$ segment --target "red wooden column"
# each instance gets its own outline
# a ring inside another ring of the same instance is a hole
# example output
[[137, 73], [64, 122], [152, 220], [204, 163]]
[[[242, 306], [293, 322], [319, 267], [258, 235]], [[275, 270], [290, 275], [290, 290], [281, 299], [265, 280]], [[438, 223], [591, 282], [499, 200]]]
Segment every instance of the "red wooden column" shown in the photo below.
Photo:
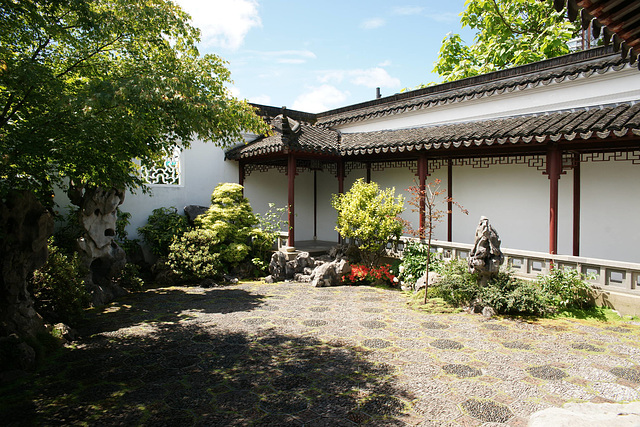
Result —
[[418, 159], [418, 182], [420, 191], [419, 214], [419, 237], [424, 240], [425, 236], [425, 232], [426, 222], [425, 213], [426, 205], [425, 203], [426, 179], [428, 175], [428, 170], [427, 159], [426, 155], [421, 155]]
[[295, 198], [294, 184], [296, 172], [296, 160], [294, 154], [290, 152], [288, 155], [288, 168], [287, 166], [288, 183], [288, 246], [295, 247], [295, 215], [294, 210], [295, 202], [294, 198]]
[[562, 153], [558, 148], [557, 144], [551, 144], [547, 153], [547, 170], [546, 172], [550, 181], [550, 210], [549, 233], [549, 254], [557, 254], [558, 246], [558, 187], [560, 176], [562, 172]]
[[345, 173], [344, 162], [341, 158], [337, 163], [337, 167], [338, 189], [338, 193], [340, 194], [344, 193], [344, 183]]
[[580, 192], [581, 187], [580, 174], [580, 153], [574, 153], [573, 166], [573, 256], [579, 256], [580, 250], [580, 203], [581, 199]]
[[239, 162], [239, 184], [243, 186], [244, 188], [245, 172], [245, 164], [242, 160], [240, 161]]
[[448, 159], [447, 164], [447, 195], [448, 199], [447, 206], [447, 239], [450, 243], [452, 240], [452, 229], [453, 207], [453, 186], [452, 163], [452, 159]]
[[[344, 162], [341, 158], [337, 162], [337, 169], [338, 187], [338, 191], [339, 195], [344, 193], [344, 189], [345, 167]], [[338, 243], [342, 243], [342, 237], [339, 233], [338, 236]]]

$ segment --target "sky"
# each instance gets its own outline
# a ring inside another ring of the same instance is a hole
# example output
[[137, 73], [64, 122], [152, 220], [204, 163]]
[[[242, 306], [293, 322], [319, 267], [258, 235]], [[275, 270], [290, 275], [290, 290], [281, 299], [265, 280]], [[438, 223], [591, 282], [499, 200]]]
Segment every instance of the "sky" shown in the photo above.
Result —
[[403, 2], [383, 0], [174, 0], [193, 17], [193, 25], [201, 29], [202, 40], [199, 46], [201, 53], [212, 53], [226, 59], [234, 84], [229, 88], [234, 96], [255, 103], [317, 113], [374, 99], [379, 86], [383, 97], [398, 93], [404, 88], [413, 88], [420, 84], [441, 81], [432, 71], [443, 39], [450, 32], [461, 34], [465, 42], [472, 43], [474, 32], [461, 28], [458, 14], [464, 10], [464, 0], [428, 0]]

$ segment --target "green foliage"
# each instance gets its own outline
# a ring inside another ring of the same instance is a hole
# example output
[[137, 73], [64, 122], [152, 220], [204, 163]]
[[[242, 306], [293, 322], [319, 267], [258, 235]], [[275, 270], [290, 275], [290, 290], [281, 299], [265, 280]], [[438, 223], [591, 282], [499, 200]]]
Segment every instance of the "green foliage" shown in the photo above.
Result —
[[53, 238], [55, 246], [66, 255], [71, 255], [77, 251], [77, 242], [83, 233], [78, 216], [79, 214], [79, 209], [70, 207], [68, 207], [66, 214], [57, 213], [54, 217], [55, 225]]
[[84, 286], [82, 278], [82, 272], [77, 254], [66, 255], [57, 247], [53, 245], [53, 240], [50, 240], [48, 261], [43, 267], [35, 271], [28, 285], [29, 292], [34, 297], [36, 311], [52, 322], [61, 322], [73, 325], [83, 318], [85, 308], [89, 302], [89, 296]]
[[388, 188], [382, 191], [375, 182], [365, 183], [363, 179], [358, 179], [347, 193], [334, 195], [331, 205], [337, 210], [338, 214], [336, 230], [345, 238], [352, 240], [358, 248], [362, 261], [369, 267], [374, 266], [380, 259], [388, 242], [394, 238], [398, 239], [403, 232], [403, 225], [399, 218], [404, 209], [404, 200], [402, 196], [395, 196], [395, 188]]
[[588, 309], [594, 306], [593, 294], [589, 285], [581, 274], [575, 270], [555, 268], [547, 275], [541, 276], [535, 281], [531, 281], [515, 278], [510, 271], [502, 271], [490, 278], [486, 285], [481, 286], [476, 275], [469, 273], [466, 262], [456, 260], [447, 263], [443, 263], [440, 272], [443, 276], [442, 280], [436, 287], [436, 294], [451, 304], [457, 306], [469, 305], [475, 301], [480, 301], [484, 304], [492, 307], [497, 313], [508, 314], [549, 315], [558, 310], [565, 312], [577, 309]]
[[143, 240], [150, 248], [152, 253], [158, 256], [167, 256], [169, 253], [169, 247], [174, 240], [180, 238], [189, 228], [187, 218], [177, 213], [177, 209], [173, 207], [168, 208], [162, 207], [153, 210], [151, 215], [148, 217], [147, 224], [137, 229], [143, 238]]
[[454, 259], [448, 262], [444, 262], [441, 267], [439, 272], [442, 277], [440, 282], [433, 287], [435, 294], [454, 306], [459, 306], [468, 305], [477, 297], [478, 291], [478, 281], [477, 275], [469, 272], [467, 263], [463, 260]]
[[[207, 212], [196, 219], [196, 228], [185, 233], [171, 244], [168, 257], [168, 263], [175, 273], [189, 280], [216, 277], [232, 271], [242, 263], [257, 258], [264, 263], [274, 242], [273, 235], [256, 227], [258, 221], [248, 201], [242, 194], [242, 186], [237, 184], [224, 183], [218, 185], [212, 195], [212, 203]], [[263, 265], [254, 261], [253, 265]]]
[[144, 282], [140, 275], [140, 270], [138, 266], [134, 264], [130, 263], [126, 263], [124, 269], [120, 273], [119, 277], [116, 278], [116, 280], [121, 287], [130, 291], [141, 291], [144, 287]]
[[214, 55], [200, 55], [197, 46], [200, 36], [199, 31], [190, 24], [188, 15], [173, 2], [166, 0], [150, 0], [133, 5], [130, 0], [77, 0], [73, 1], [45, 0], [18, 0], [0, 2], [0, 127], [0, 195], [9, 189], [26, 189], [38, 194], [43, 203], [50, 204], [53, 186], [68, 177], [76, 183], [102, 187], [133, 188], [143, 184], [135, 159], [139, 159], [143, 166], [152, 166], [165, 151], [175, 146], [187, 147], [194, 138], [225, 146], [242, 139], [242, 132], [266, 133], [268, 128], [248, 103], [233, 98], [228, 88], [231, 79], [225, 61]]
[[533, 282], [515, 278], [510, 272], [502, 271], [490, 279], [486, 286], [480, 287], [477, 296], [483, 303], [493, 308], [497, 313], [508, 314], [543, 315], [547, 313], [549, 308], [547, 295]]
[[449, 34], [444, 38], [434, 70], [447, 82], [533, 62], [570, 53], [567, 42], [577, 35], [578, 27], [573, 23], [566, 21], [563, 13], [556, 12], [550, 0], [541, 1], [521, 0], [468, 0], [465, 4], [466, 8], [461, 15], [461, 24], [477, 31], [473, 44], [467, 45], [458, 34]]
[[443, 262], [436, 256], [432, 254], [429, 261], [429, 249], [428, 245], [417, 241], [410, 241], [405, 247], [402, 256], [402, 260], [398, 269], [399, 275], [399, 279], [407, 283], [413, 284], [426, 273], [428, 260], [429, 262], [429, 271], [439, 271]]
[[587, 308], [594, 305], [594, 297], [593, 292], [590, 286], [586, 281], [586, 277], [576, 270], [560, 268], [552, 268], [550, 273], [546, 275], [540, 275], [537, 280], [537, 284], [540, 286], [544, 293], [549, 296], [551, 304], [560, 309], [583, 308]]

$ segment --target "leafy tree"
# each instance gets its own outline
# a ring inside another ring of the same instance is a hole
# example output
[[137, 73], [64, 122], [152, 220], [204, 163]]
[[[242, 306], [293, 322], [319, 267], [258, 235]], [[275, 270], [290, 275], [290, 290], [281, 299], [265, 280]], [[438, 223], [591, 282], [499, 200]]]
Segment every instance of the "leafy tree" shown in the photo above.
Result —
[[359, 251], [363, 262], [369, 267], [376, 265], [383, 254], [386, 246], [390, 239], [401, 237], [404, 225], [398, 216], [404, 211], [404, 201], [401, 195], [395, 197], [395, 188], [380, 189], [376, 182], [365, 183], [362, 179], [358, 179], [347, 193], [334, 195], [331, 203], [338, 213], [336, 230], [344, 237], [352, 240]]
[[[189, 16], [170, 0], [0, 0], [0, 216], [12, 219], [0, 233], [0, 335], [16, 332], [34, 335], [42, 325], [35, 314], [26, 287], [27, 274], [46, 260], [45, 234], [50, 233], [50, 221], [33, 196], [46, 205], [51, 205], [54, 186], [70, 179], [75, 189], [133, 189], [142, 184], [135, 158], [145, 166], [152, 166], [167, 151], [175, 146], [186, 148], [195, 137], [223, 146], [241, 138], [243, 132], [264, 133], [269, 129], [246, 102], [232, 98], [226, 86], [231, 80], [223, 59], [213, 55], [200, 55], [198, 51], [199, 31], [189, 23]], [[41, 247], [45, 253], [31, 254]]]
[[443, 210], [438, 207], [438, 203], [448, 203], [455, 204], [465, 215], [469, 212], [450, 197], [446, 197], [446, 190], [441, 188], [441, 180], [437, 179], [422, 186], [418, 185], [411, 186], [408, 190], [412, 195], [409, 204], [413, 206], [413, 212], [419, 212], [424, 209], [425, 220], [426, 222], [423, 227], [416, 232], [412, 230], [409, 231], [418, 235], [421, 240], [426, 240], [425, 292], [424, 303], [427, 304], [427, 297], [429, 286], [429, 276], [431, 257], [431, 249], [433, 234], [438, 223], [442, 221], [444, 217], [451, 210]]
[[268, 130], [248, 104], [231, 97], [225, 85], [230, 82], [230, 75], [223, 60], [214, 55], [200, 55], [196, 46], [200, 31], [190, 25], [188, 15], [172, 2], [165, 0], [134, 2], [127, 0], [0, 0], [0, 178], [0, 195], [17, 188], [38, 192], [41, 200], [50, 201], [51, 188], [67, 176], [77, 184], [103, 187], [134, 188], [142, 184], [133, 159], [138, 157], [143, 165], [150, 166], [169, 148], [175, 146], [188, 147], [192, 138], [197, 137], [223, 145], [239, 139], [243, 130], [260, 133]]
[[472, 45], [467, 45], [458, 34], [449, 34], [444, 38], [434, 70], [447, 82], [529, 63], [566, 54], [570, 52], [567, 42], [578, 34], [578, 26], [566, 20], [563, 13], [556, 12], [551, 0], [467, 0], [465, 9], [461, 15], [461, 25], [477, 31]]

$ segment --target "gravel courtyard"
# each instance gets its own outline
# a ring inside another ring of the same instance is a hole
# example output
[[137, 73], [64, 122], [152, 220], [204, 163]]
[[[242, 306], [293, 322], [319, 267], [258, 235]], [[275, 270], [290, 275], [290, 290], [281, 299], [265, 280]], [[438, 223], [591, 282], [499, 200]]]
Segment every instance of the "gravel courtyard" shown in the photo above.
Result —
[[178, 287], [155, 289], [132, 295], [91, 314], [86, 328], [79, 330], [81, 338], [50, 361], [42, 370], [2, 389], [5, 410], [0, 410], [3, 425], [104, 425], [197, 426], [291, 425], [320, 426], [385, 425], [458, 426], [502, 425], [525, 426], [530, 413], [569, 402], [617, 402], [640, 400], [640, 326], [567, 320], [540, 321], [498, 320], [470, 314], [430, 315], [407, 308], [407, 298], [400, 292], [370, 287], [311, 288], [308, 284], [283, 283], [275, 284], [245, 284], [222, 288]]

